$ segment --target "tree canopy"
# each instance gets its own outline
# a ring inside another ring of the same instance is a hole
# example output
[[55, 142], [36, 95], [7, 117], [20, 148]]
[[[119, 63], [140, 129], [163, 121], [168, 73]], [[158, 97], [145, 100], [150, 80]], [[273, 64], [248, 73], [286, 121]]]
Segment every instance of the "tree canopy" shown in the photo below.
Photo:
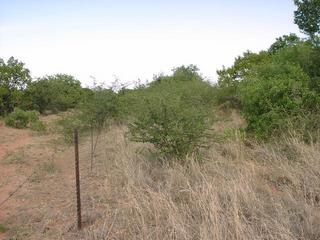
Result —
[[0, 115], [6, 114], [12, 111], [15, 107], [21, 103], [22, 97], [22, 92], [31, 81], [30, 71], [24, 67], [24, 63], [12, 57], [10, 57], [6, 62], [0, 58]]
[[297, 6], [297, 10], [294, 13], [294, 21], [304, 33], [308, 34], [311, 38], [315, 37], [315, 35], [319, 34], [320, 28], [320, 0], [294, 0], [295, 5]]

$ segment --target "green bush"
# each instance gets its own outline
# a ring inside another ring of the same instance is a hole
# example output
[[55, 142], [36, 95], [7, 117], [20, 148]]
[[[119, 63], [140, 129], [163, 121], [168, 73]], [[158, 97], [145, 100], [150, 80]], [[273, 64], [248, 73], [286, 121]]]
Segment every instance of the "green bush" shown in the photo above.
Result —
[[[301, 124], [303, 123], [304, 115], [308, 115], [315, 111], [317, 112], [316, 106], [320, 104], [319, 98], [317, 98], [315, 93], [308, 88], [309, 78], [297, 64], [275, 62], [255, 67], [257, 68], [240, 83], [240, 93], [242, 105], [242, 112], [247, 122], [247, 131], [255, 134], [257, 138], [264, 139], [287, 132], [295, 128], [301, 129]], [[311, 127], [309, 125], [306, 130]], [[312, 101], [312, 107], [310, 104]]]
[[27, 112], [19, 108], [15, 108], [13, 112], [8, 115], [5, 119], [5, 124], [8, 126], [18, 128], [27, 128], [29, 121], [29, 116]]
[[13, 112], [8, 115], [5, 119], [5, 124], [8, 126], [21, 129], [30, 127], [32, 130], [39, 131], [43, 131], [45, 130], [45, 126], [39, 119], [39, 113], [36, 111], [25, 111], [19, 108], [15, 108]]
[[212, 109], [213, 99], [212, 92], [213, 88], [207, 82], [203, 81], [201, 77], [197, 72], [197, 68], [192, 65], [188, 67], [183, 66], [174, 70], [173, 76], [160, 76], [147, 87], [139, 89], [135, 92], [131, 92], [130, 99], [136, 99], [134, 107], [135, 111], [132, 115], [133, 119], [129, 125], [131, 136], [134, 141], [152, 143], [162, 156], [173, 157], [183, 161], [188, 154], [197, 153], [199, 149], [207, 145], [209, 135], [208, 130], [212, 118]]
[[19, 107], [23, 100], [22, 101], [23, 92], [26, 87], [30, 82], [31, 78], [29, 70], [25, 68], [23, 63], [12, 57], [10, 57], [6, 62], [0, 58], [0, 115], [5, 116], [14, 110], [15, 107]]
[[119, 111], [117, 94], [109, 89], [104, 89], [100, 87], [95, 87], [92, 91], [76, 109], [80, 111], [79, 118], [83, 123], [85, 125], [89, 128], [93, 128], [98, 130], [103, 127], [106, 120], [111, 119], [119, 119]]
[[63, 74], [56, 74], [56, 75], [44, 77], [30, 83], [25, 91], [24, 96], [24, 102], [23, 107], [26, 109], [36, 109], [41, 113], [45, 113], [45, 111], [57, 112], [58, 111], [64, 111], [70, 108], [74, 108], [82, 98], [82, 95], [85, 95], [86, 90], [82, 89], [80, 82], [72, 76]]
[[200, 148], [205, 146], [206, 139], [209, 135], [205, 133], [207, 128], [206, 119], [206, 115], [201, 110], [199, 111], [192, 107], [188, 108], [179, 102], [173, 102], [163, 98], [162, 100], [150, 102], [150, 101], [145, 102], [148, 110], [145, 114], [140, 116], [135, 122], [130, 125], [130, 130], [133, 140], [140, 142], [148, 142], [153, 144], [159, 151], [159, 152], [165, 156], [171, 156], [183, 159], [188, 154], [195, 152]]

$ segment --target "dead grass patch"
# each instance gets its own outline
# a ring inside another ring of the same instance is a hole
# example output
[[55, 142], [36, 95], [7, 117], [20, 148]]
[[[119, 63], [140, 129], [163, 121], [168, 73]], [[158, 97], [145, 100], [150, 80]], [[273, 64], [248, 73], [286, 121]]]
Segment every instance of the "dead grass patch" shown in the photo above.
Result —
[[[305, 145], [294, 138], [290, 138], [272, 146], [260, 145], [253, 143], [248, 146], [239, 139], [232, 140], [222, 144], [217, 144], [207, 151], [201, 164], [190, 157], [185, 165], [175, 164], [160, 164], [155, 161], [150, 161], [136, 151], [142, 144], [129, 143], [124, 140], [124, 130], [120, 128], [115, 128], [109, 134], [108, 150], [106, 154], [107, 178], [105, 183], [110, 214], [117, 212], [117, 218], [110, 233], [106, 239], [179, 239], [183, 240], [192, 239], [241, 239], [245, 240], [270, 239], [284, 240], [305, 239], [320, 239], [320, 229], [318, 225], [320, 221], [320, 165], [319, 158], [320, 154], [319, 145]], [[96, 226], [95, 232], [101, 233], [105, 232], [104, 226]], [[88, 239], [99, 239], [100, 234], [88, 236]]]

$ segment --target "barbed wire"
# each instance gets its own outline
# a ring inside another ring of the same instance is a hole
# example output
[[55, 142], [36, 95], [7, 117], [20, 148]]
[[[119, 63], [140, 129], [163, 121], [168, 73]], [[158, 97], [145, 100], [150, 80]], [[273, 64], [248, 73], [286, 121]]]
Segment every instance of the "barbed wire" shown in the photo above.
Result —
[[36, 171], [34, 170], [31, 175], [30, 175], [19, 185], [18, 186], [15, 190], [8, 195], [8, 197], [3, 200], [0, 204], [0, 210], [4, 204], [9, 200], [28, 182], [35, 173]]

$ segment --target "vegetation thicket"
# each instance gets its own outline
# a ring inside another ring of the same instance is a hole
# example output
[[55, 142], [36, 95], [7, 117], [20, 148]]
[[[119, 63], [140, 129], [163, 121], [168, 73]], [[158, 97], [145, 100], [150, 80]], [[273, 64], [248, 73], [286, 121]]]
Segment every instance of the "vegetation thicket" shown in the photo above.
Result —
[[[190, 240], [196, 239], [279, 240], [320, 240], [320, 160], [320, 37], [320, 0], [293, 0], [297, 8], [293, 19], [307, 38], [301, 38], [291, 33], [280, 37], [267, 49], [256, 53], [248, 51], [235, 58], [233, 65], [219, 69], [217, 83], [210, 83], [201, 74], [195, 65], [181, 66], [174, 69], [170, 75], [158, 74], [151, 83], [140, 84], [131, 89], [120, 85], [109, 88], [95, 85], [91, 88], [83, 88], [78, 80], [69, 75], [59, 74], [32, 79], [29, 71], [22, 62], [12, 57], [6, 62], [0, 59], [0, 115], [8, 126], [41, 131], [45, 128], [38, 115], [64, 111], [58, 121], [58, 127], [64, 135], [66, 141], [71, 142], [73, 130], [77, 128], [81, 134], [91, 134], [91, 157], [90, 174], [82, 174], [88, 227], [80, 231], [70, 231], [72, 223], [66, 218], [75, 214], [61, 198], [61, 193], [70, 193], [69, 188], [60, 191], [62, 183], [67, 185], [70, 180], [65, 163], [71, 159], [69, 150], [56, 159], [63, 167], [62, 176], [56, 170], [53, 159], [57, 150], [53, 154], [41, 144], [50, 155], [50, 163], [45, 163], [35, 173], [30, 183], [38, 182], [43, 171], [57, 175], [45, 184], [49, 193], [48, 204], [38, 211], [22, 211], [21, 226], [30, 228], [34, 235], [22, 234], [24, 239], [40, 237], [46, 239], [167, 239]], [[20, 202], [27, 206], [42, 185], [32, 188], [26, 188]], [[19, 155], [8, 158], [8, 163], [22, 163], [25, 159], [23, 150]], [[88, 156], [87, 146], [80, 145], [82, 158]], [[81, 170], [85, 172], [88, 161], [84, 161]], [[27, 217], [31, 212], [37, 214], [35, 219]], [[53, 209], [59, 209], [58, 214], [48, 214]], [[57, 205], [51, 206], [57, 194]], [[45, 209], [49, 218], [42, 218]], [[60, 227], [67, 222], [71, 223], [64, 228]], [[8, 230], [0, 226], [0, 232]], [[99, 136], [102, 144], [97, 144]]]
[[0, 59], [0, 115], [12, 118], [11, 112], [17, 107], [21, 109], [14, 112], [12, 116], [19, 117], [21, 123], [14, 123], [7, 121], [9, 125], [18, 127], [26, 125], [21, 111], [37, 110], [42, 114], [52, 112], [64, 111], [75, 108], [74, 115], [61, 121], [64, 131], [70, 135], [72, 128], [77, 127], [84, 129], [101, 129], [107, 120], [113, 119], [129, 126], [131, 140], [152, 143], [164, 157], [171, 155], [181, 159], [188, 155], [198, 152], [201, 147], [206, 146], [212, 133], [209, 129], [215, 118], [214, 113], [215, 108], [234, 108], [239, 110], [245, 119], [247, 124], [245, 130], [249, 136], [259, 140], [267, 141], [274, 137], [294, 131], [306, 141], [316, 141], [319, 134], [320, 96], [320, 57], [319, 35], [320, 9], [318, 0], [294, 0], [297, 9], [294, 13], [294, 21], [308, 37], [303, 39], [292, 33], [280, 37], [266, 50], [256, 53], [246, 51], [243, 55], [236, 58], [234, 64], [217, 71], [219, 81], [215, 84], [210, 84], [201, 75], [195, 65], [183, 66], [173, 69], [172, 74], [155, 76], [152, 82], [144, 85], [140, 84], [133, 89], [123, 88], [105, 88], [98, 86], [91, 88], [83, 88], [78, 80], [69, 75], [59, 74], [43, 77], [32, 81], [29, 71], [22, 62], [12, 57], [6, 62]]

